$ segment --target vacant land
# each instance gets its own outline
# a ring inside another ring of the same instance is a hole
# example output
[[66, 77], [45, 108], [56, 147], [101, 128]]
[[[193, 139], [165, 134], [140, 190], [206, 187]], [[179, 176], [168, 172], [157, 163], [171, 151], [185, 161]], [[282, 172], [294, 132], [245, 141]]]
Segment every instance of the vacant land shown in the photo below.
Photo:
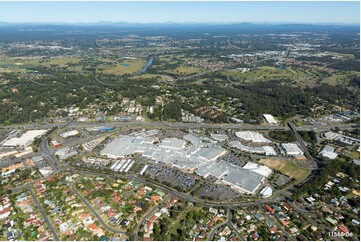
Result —
[[360, 153], [356, 151], [354, 151], [350, 153], [350, 157], [355, 159], [359, 159], [360, 157]]
[[281, 160], [277, 159], [263, 159], [259, 160], [259, 163], [265, 165], [286, 175], [297, 180], [301, 180], [307, 176], [309, 172], [309, 169], [299, 167], [290, 161]]
[[197, 67], [187, 66], [181, 66], [175, 69], [176, 74], [177, 73], [184, 74], [192, 74], [197, 73], [201, 71], [201, 69]]
[[259, 81], [278, 78], [286, 78], [291, 77], [295, 74], [296, 70], [290, 70], [287, 68], [283, 70], [281, 70], [275, 67], [263, 66], [264, 67], [260, 67], [253, 71], [246, 72], [236, 71], [238, 70], [225, 71], [220, 74], [227, 76], [228, 76], [233, 79], [231, 80], [237, 81], [237, 80], [246, 82], [250, 82]]
[[124, 62], [118, 63], [114, 63], [114, 65], [109, 65], [99, 66], [100, 72], [104, 73], [105, 74], [111, 74], [120, 75], [137, 73], [138, 72], [146, 65], [147, 61], [142, 59], [131, 59], [127, 60], [122, 61]]
[[35, 66], [36, 67], [57, 68], [61, 68], [65, 69], [69, 71], [91, 71], [95, 70], [101, 73], [108, 74], [122, 75], [127, 74], [131, 74], [139, 72], [145, 65], [147, 61], [144, 59], [130, 59], [126, 60], [122, 59], [121, 60], [115, 59], [97, 58], [77, 57], [79, 58], [67, 57], [58, 57], [54, 58], [30, 58], [24, 59], [16, 58], [0, 58], [0, 72], [25, 72], [33, 70]]

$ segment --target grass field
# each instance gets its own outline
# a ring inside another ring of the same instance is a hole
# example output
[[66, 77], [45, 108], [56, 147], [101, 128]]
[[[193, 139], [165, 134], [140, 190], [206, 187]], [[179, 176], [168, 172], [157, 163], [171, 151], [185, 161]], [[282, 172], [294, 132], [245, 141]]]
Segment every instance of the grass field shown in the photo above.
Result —
[[359, 76], [359, 73], [355, 72], [351, 72], [347, 73], [339, 73], [323, 79], [321, 82], [322, 83], [326, 83], [330, 85], [343, 85], [347, 84], [350, 79], [354, 76]]
[[276, 159], [262, 159], [258, 161], [260, 162], [259, 163], [267, 166], [282, 173], [283, 174], [288, 176], [297, 180], [301, 180], [306, 177], [309, 174], [310, 170], [305, 168], [303, 168], [296, 166], [293, 162]]
[[[58, 58], [47, 59], [37, 58], [30, 59], [7, 58], [0, 58], [0, 72], [26, 72], [29, 68], [39, 66], [48, 67], [52, 67], [57, 66], [63, 68], [65, 68], [70, 71], [81, 71], [86, 68], [91, 66], [86, 65], [92, 61], [100, 63], [97, 67], [97, 71], [106, 74], [115, 74], [117, 75], [130, 74], [138, 72], [144, 67], [147, 61], [142, 59], [126, 60], [114, 60], [102, 58], [96, 58], [90, 60], [86, 58], [80, 58], [60, 57]], [[85, 64], [80, 62], [85, 59], [87, 64]]]
[[280, 70], [276, 67], [262, 66], [263, 67], [258, 67], [256, 70], [243, 73], [240, 71], [224, 71], [220, 73], [225, 76], [230, 76], [234, 81], [238, 80], [243, 81], [246, 83], [270, 79], [283, 78], [291, 77], [295, 75], [298, 75], [298, 71], [291, 69], [287, 68], [284, 70]]
[[201, 71], [201, 69], [197, 67], [187, 66], [181, 66], [179, 67], [174, 70], [176, 72], [174, 73], [187, 74], [193, 74], [197, 73]]
[[106, 74], [112, 74], [119, 75], [136, 73], [140, 71], [146, 64], [147, 62], [146, 60], [138, 59], [132, 59], [128, 60], [125, 60], [121, 62], [116, 63], [115, 66], [99, 66], [102, 70], [98, 72], [100, 72]]
[[356, 151], [353, 151], [349, 154], [351, 158], [355, 159], [359, 159], [360, 157], [360, 153]]

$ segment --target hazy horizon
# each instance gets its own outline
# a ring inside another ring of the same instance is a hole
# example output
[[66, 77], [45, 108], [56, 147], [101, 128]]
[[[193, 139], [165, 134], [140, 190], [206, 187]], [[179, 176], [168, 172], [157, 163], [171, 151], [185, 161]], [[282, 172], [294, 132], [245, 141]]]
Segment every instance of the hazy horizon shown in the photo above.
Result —
[[245, 23], [257, 23], [282, 24], [286, 23], [297, 24], [360, 24], [360, 4], [357, 0], [348, 2], [0, 2], [0, 22], [13, 23], [52, 23], [75, 24], [96, 24], [100, 22], [118, 23], [123, 22], [135, 24], [139, 24], [194, 23], [198, 24], [207, 23], [220, 23], [224, 24]]

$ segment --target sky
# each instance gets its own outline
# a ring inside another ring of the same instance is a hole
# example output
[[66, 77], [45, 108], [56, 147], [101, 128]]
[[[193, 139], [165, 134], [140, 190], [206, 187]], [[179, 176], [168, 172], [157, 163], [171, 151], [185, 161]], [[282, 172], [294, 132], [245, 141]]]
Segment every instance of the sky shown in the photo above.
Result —
[[102, 21], [145, 23], [174, 22], [228, 22], [232, 23], [241, 22], [251, 22], [274, 23], [284, 22], [301, 23], [327, 23], [360, 24], [360, 5], [359, 1], [347, 2], [327, 2], [323, 1], [321, 2], [0, 2], [0, 22], [51, 22], [86, 23]]

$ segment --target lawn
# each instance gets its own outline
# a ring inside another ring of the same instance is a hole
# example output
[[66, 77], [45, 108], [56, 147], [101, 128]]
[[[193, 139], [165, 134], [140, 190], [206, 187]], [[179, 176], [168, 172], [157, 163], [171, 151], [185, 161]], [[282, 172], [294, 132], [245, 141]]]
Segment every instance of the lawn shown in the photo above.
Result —
[[301, 180], [304, 178], [309, 174], [310, 170], [306, 168], [302, 168], [295, 165], [293, 162], [289, 161], [282, 160], [276, 159], [262, 159], [258, 161], [260, 162], [259, 163], [267, 166], [282, 173], [283, 174], [288, 176], [297, 180]]

